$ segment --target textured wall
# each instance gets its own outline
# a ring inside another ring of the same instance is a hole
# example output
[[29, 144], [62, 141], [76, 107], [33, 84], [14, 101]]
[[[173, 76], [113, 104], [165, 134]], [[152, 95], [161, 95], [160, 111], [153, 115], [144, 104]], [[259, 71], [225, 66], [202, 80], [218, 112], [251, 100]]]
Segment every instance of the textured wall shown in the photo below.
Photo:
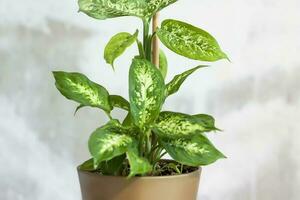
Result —
[[[298, 189], [300, 185], [299, 127], [300, 111], [300, 61], [299, 57], [300, 43], [300, 16], [298, 0], [228, 0], [224, 1], [196, 0], [184, 0], [161, 13], [161, 18], [175, 18], [184, 20], [208, 30], [219, 40], [222, 47], [230, 56], [232, 63], [224, 61], [216, 63], [210, 68], [204, 69], [191, 77], [185, 84], [179, 93], [166, 102], [165, 109], [191, 113], [208, 113], [215, 115], [218, 125], [226, 132], [212, 136], [212, 140], [229, 158], [204, 168], [199, 197], [202, 200], [300, 200]], [[86, 144], [90, 133], [107, 119], [101, 111], [87, 108], [83, 109], [74, 118], [73, 113], [76, 104], [65, 100], [55, 89], [51, 71], [56, 70], [77, 71], [85, 73], [92, 79], [104, 85], [113, 93], [117, 93], [127, 97], [127, 75], [130, 59], [136, 52], [136, 48], [132, 48], [116, 62], [117, 69], [115, 73], [105, 63], [102, 58], [104, 45], [112, 35], [120, 31], [134, 32], [137, 26], [141, 26], [140, 22], [133, 18], [126, 18], [104, 21], [93, 20], [82, 14], [77, 13], [76, 1], [28, 0], [24, 1], [8, 0], [0, 0], [0, 167], [0, 200], [80, 200], [80, 193], [75, 166], [89, 157]], [[169, 80], [174, 75], [199, 63], [177, 56], [166, 49], [170, 64]], [[115, 111], [114, 116], [125, 116], [121, 111]]]

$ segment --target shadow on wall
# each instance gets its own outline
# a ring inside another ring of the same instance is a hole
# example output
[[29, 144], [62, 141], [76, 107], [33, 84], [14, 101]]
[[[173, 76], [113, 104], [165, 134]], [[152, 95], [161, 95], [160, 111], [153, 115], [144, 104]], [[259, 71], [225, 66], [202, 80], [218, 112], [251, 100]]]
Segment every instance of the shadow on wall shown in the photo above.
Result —
[[1, 167], [5, 166], [5, 170], [1, 170], [0, 174], [1, 200], [21, 199], [36, 199], [51, 200], [55, 199], [72, 200], [80, 198], [76, 172], [74, 168], [83, 158], [87, 158], [86, 142], [88, 133], [99, 126], [98, 121], [105, 117], [99, 112], [83, 109], [85, 118], [78, 119], [72, 115], [76, 107], [76, 103], [71, 103], [62, 97], [55, 88], [51, 71], [62, 66], [65, 71], [79, 71], [79, 58], [84, 59], [82, 53], [85, 41], [93, 34], [89, 31], [75, 26], [71, 26], [55, 20], [48, 20], [48, 27], [44, 30], [28, 28], [24, 26], [10, 26], [0, 27], [0, 104], [0, 130], [1, 134], [0, 143]]

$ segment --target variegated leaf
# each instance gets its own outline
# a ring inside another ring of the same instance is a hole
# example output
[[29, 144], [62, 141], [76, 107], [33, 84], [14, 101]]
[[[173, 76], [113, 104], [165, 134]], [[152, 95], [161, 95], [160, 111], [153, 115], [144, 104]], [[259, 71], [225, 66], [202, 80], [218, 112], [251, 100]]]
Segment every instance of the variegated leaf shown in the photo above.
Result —
[[189, 138], [197, 134], [205, 132], [212, 131], [212, 129], [205, 126], [205, 124], [196, 117], [189, 115], [181, 113], [169, 112], [161, 112], [158, 118], [152, 128], [152, 129], [159, 137], [164, 138], [174, 139], [177, 138]]
[[110, 95], [109, 98], [110, 103], [112, 107], [117, 107], [123, 109], [127, 111], [129, 111], [130, 107], [130, 105], [128, 101], [121, 96], [117, 95]]
[[169, 19], [162, 22], [161, 28], [157, 29], [157, 34], [163, 44], [171, 50], [178, 54], [186, 57], [192, 59], [204, 61], [215, 61], [227, 58], [227, 56], [221, 49], [218, 43], [213, 36], [212, 36], [207, 32], [199, 28], [193, 26], [184, 22]]
[[208, 66], [201, 65], [203, 66], [198, 66], [194, 68], [184, 72], [181, 74], [176, 75], [166, 86], [167, 88], [167, 92], [168, 96], [169, 96], [177, 92], [183, 83], [186, 79], [187, 77], [200, 68], [206, 67]]
[[104, 52], [104, 57], [107, 63], [111, 65], [114, 69], [114, 62], [116, 58], [123, 54], [125, 50], [133, 44], [136, 40], [138, 35], [138, 31], [136, 31], [133, 35], [129, 33], [125, 32], [123, 32], [119, 33], [112, 37], [106, 46]]
[[55, 82], [57, 88], [61, 93], [64, 96], [68, 99], [73, 100], [81, 104], [78, 109], [84, 106], [88, 106], [101, 108], [107, 112], [110, 112], [112, 108], [109, 103], [109, 95], [106, 89], [100, 85], [89, 80], [85, 75], [78, 73], [71, 73], [59, 71], [55, 71], [57, 72], [53, 72], [54, 78], [55, 76], [56, 84]]
[[191, 139], [185, 139], [179, 138], [181, 139], [165, 140], [161, 141], [161, 142], [163, 146], [166, 150], [169, 155], [176, 161], [186, 165], [193, 166], [201, 166], [210, 164], [221, 158], [226, 158], [221, 152], [214, 147], [214, 146], [205, 136], [201, 135], [196, 135], [198, 136], [195, 136]]
[[103, 20], [103, 19], [119, 17], [124, 16], [134, 16], [145, 19], [150, 19], [156, 12], [173, 3], [178, 0], [117, 0], [119, 1], [113, 0], [79, 0], [78, 2], [79, 6], [79, 10], [83, 12], [89, 16], [94, 18]]
[[135, 124], [140, 128], [152, 122], [156, 119], [159, 114], [161, 108], [165, 98], [165, 87], [164, 80], [160, 72], [153, 64], [148, 61], [144, 59], [135, 58], [132, 63], [129, 74], [129, 86], [130, 108], [130, 112], [133, 118]]
[[127, 153], [127, 157], [129, 161], [130, 167], [130, 173], [129, 177], [132, 177], [136, 175], [142, 175], [150, 172], [151, 170], [152, 172], [152, 167], [148, 160], [145, 158], [139, 156], [137, 141], [135, 141], [131, 147], [131, 148], [128, 149]]
[[162, 50], [160, 50], [159, 55], [159, 69], [164, 79], [165, 79], [167, 74], [168, 68], [168, 63], [167, 58], [165, 54]]
[[221, 131], [220, 129], [216, 128], [215, 124], [215, 120], [212, 116], [205, 114], [196, 114], [198, 115], [193, 115], [194, 117], [208, 129], [219, 131]]
[[93, 132], [89, 139], [89, 150], [94, 160], [94, 168], [97, 168], [102, 161], [108, 161], [117, 156], [124, 154], [132, 144], [133, 142], [133, 138], [129, 135], [128, 130], [121, 125], [117, 122], [113, 120], [106, 125], [97, 129], [97, 130]]

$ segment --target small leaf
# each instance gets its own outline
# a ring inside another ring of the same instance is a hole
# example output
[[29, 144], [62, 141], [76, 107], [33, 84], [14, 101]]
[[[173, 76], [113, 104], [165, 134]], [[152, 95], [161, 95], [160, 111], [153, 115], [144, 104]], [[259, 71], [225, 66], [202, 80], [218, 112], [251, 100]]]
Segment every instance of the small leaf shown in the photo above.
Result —
[[130, 108], [130, 112], [136, 125], [141, 128], [155, 120], [159, 114], [161, 108], [165, 98], [165, 87], [164, 80], [159, 70], [151, 63], [145, 59], [141, 59], [135, 58], [130, 68], [129, 77], [129, 86]]
[[108, 161], [117, 156], [124, 154], [127, 150], [130, 145], [132, 145], [133, 140], [129, 134], [128, 133], [128, 129], [125, 128], [117, 122], [113, 120], [109, 122], [109, 123], [93, 132], [89, 139], [89, 150], [94, 160], [94, 168], [97, 168], [101, 162], [106, 161]]
[[208, 129], [221, 131], [221, 130], [215, 127], [215, 120], [212, 116], [205, 114], [199, 114], [195, 115], [192, 115], [197, 118], [198, 121], [199, 119], [199, 123], [200, 122]]
[[176, 161], [186, 165], [193, 166], [197, 166], [208, 165], [214, 162], [219, 159], [224, 158], [226, 158], [220, 151], [216, 149], [213, 145], [205, 136], [201, 135], [196, 135], [198, 136], [195, 136], [191, 139], [183, 139], [165, 140], [161, 141], [161, 142], [163, 146], [166, 150], [169, 155]]
[[161, 112], [158, 118], [152, 128], [152, 129], [159, 137], [166, 138], [174, 139], [177, 138], [189, 138], [197, 134], [205, 132], [211, 131], [211, 128], [206, 127], [205, 124], [196, 117], [189, 115], [180, 113], [170, 112]]
[[186, 57], [191, 59], [205, 61], [216, 61], [222, 59], [228, 59], [227, 55], [221, 50], [219, 45], [215, 38], [205, 31], [199, 28], [193, 26], [184, 22], [180, 21], [169, 19], [162, 22], [161, 28], [157, 29], [157, 34], [163, 44], [171, 50], [178, 54]]
[[106, 46], [104, 52], [104, 57], [107, 63], [112, 65], [113, 69], [114, 67], [114, 62], [116, 58], [117, 58], [124, 53], [125, 50], [133, 44], [136, 40], [137, 39], [138, 31], [136, 31], [132, 36], [131, 34], [125, 32], [119, 33], [112, 37]]
[[82, 164], [79, 166], [79, 169], [83, 171], [95, 171], [94, 166], [93, 158], [90, 159], [86, 161]]
[[116, 107], [121, 108], [127, 111], [129, 111], [130, 107], [130, 105], [128, 101], [121, 96], [117, 95], [110, 95], [109, 98], [110, 103], [112, 107]]
[[79, 11], [83, 12], [89, 16], [98, 19], [103, 20], [108, 18], [112, 18], [124, 16], [135, 16], [144, 19], [149, 19], [157, 12], [167, 6], [177, 1], [178, 0], [121, 0], [79, 0], [78, 3], [79, 7]]
[[184, 72], [181, 74], [176, 75], [166, 86], [167, 88], [167, 92], [168, 96], [169, 96], [177, 92], [183, 83], [186, 79], [187, 77], [200, 68], [206, 67], [208, 66], [202, 65], [201, 65]]
[[152, 171], [152, 167], [148, 160], [145, 158], [139, 156], [138, 147], [137, 142], [135, 142], [129, 150], [128, 149], [127, 156], [129, 161], [130, 167], [130, 173], [129, 177], [132, 177], [136, 175], [142, 175]]
[[108, 161], [104, 161], [100, 163], [99, 168], [102, 173], [102, 174], [107, 175], [111, 175], [118, 176], [121, 168], [126, 157], [126, 154], [122, 154], [122, 155], [115, 157]]
[[162, 50], [160, 50], [159, 55], [159, 69], [164, 79], [165, 79], [167, 74], [168, 68], [168, 63], [167, 58], [165, 54]]
[[100, 85], [89, 80], [85, 75], [78, 73], [71, 73], [65, 72], [57, 71], [53, 72], [56, 82], [56, 86], [60, 93], [68, 99], [73, 100], [80, 103], [80, 107], [86, 106], [97, 107], [102, 109], [107, 112], [110, 112], [112, 108], [109, 103], [109, 95], [106, 89]]

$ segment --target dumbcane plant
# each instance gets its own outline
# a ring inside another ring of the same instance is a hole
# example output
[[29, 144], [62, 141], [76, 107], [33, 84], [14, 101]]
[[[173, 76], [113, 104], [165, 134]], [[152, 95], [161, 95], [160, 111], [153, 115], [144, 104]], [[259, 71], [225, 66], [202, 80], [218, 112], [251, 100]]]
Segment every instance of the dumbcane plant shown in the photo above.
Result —
[[[102, 86], [90, 80], [84, 74], [58, 71], [53, 72], [56, 82], [56, 86], [62, 95], [69, 99], [79, 103], [76, 112], [81, 108], [87, 106], [98, 108], [104, 111], [109, 119], [108, 123], [95, 130], [90, 136], [88, 145], [92, 158], [84, 163], [79, 167], [83, 170], [100, 172], [106, 175], [125, 175], [130, 177], [157, 174], [158, 164], [167, 152], [177, 163], [181, 164], [181, 170], [175, 170], [182, 174], [182, 165], [197, 167], [210, 164], [225, 156], [210, 142], [205, 133], [219, 131], [212, 116], [204, 114], [193, 115], [167, 111], [162, 111], [162, 106], [166, 99], [177, 92], [187, 77], [197, 70], [207, 66], [201, 65], [175, 76], [171, 81], [166, 84], [165, 79], [167, 72], [167, 60], [165, 54], [160, 50], [158, 67], [152, 61], [152, 39], [157, 36], [167, 48], [182, 56], [195, 60], [210, 62], [228, 58], [219, 46], [216, 40], [208, 32], [184, 22], [171, 19], [164, 20], [154, 33], [150, 33], [150, 23], [154, 15], [159, 11], [178, 0], [78, 0], [80, 11], [93, 18], [101, 20], [125, 16], [134, 16], [139, 18], [143, 21], [142, 41], [138, 38], [140, 30], [132, 34], [125, 32], [119, 33], [112, 37], [104, 49], [104, 60], [114, 68], [114, 61], [128, 48], [136, 42], [139, 54], [133, 58], [129, 71], [129, 101], [118, 95], [112, 95]], [[114, 107], [123, 109], [129, 113], [122, 122], [110, 115]]]

